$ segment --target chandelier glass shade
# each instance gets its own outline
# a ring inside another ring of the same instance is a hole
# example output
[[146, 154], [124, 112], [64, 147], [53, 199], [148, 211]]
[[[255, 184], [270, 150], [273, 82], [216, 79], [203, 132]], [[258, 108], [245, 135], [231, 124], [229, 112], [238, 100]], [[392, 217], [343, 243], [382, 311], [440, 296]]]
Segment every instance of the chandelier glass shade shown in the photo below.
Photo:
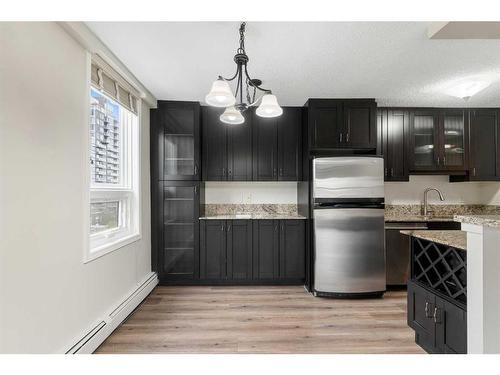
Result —
[[244, 123], [245, 120], [243, 116], [240, 111], [239, 111], [233, 106], [229, 107], [227, 107], [223, 114], [219, 117], [221, 121], [227, 124], [235, 125]]
[[[269, 118], [279, 116], [284, 112], [279, 105], [276, 96], [272, 94], [271, 90], [262, 87], [262, 81], [258, 79], [253, 79], [248, 75], [247, 64], [249, 59], [245, 51], [244, 40], [244, 35], [246, 23], [242, 22], [239, 29], [240, 39], [240, 45], [234, 58], [237, 67], [236, 72], [231, 78], [225, 78], [221, 76], [213, 83], [210, 92], [206, 95], [205, 100], [208, 105], [216, 107], [222, 107], [226, 109], [220, 117], [221, 121], [228, 124], [240, 124], [244, 122], [244, 118], [242, 114], [247, 109], [260, 103], [256, 111], [257, 116]], [[235, 96], [233, 93], [229, 84], [232, 81], [236, 81]]]

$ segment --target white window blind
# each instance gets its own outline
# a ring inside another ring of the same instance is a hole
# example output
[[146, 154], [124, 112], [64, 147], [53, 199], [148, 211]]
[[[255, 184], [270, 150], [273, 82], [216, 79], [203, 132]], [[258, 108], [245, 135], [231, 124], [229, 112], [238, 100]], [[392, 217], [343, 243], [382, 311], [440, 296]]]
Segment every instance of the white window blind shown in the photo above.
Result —
[[102, 91], [126, 108], [135, 114], [137, 114], [137, 106], [139, 94], [137, 92], [126, 80], [101, 58], [97, 55], [94, 55], [92, 59], [91, 70], [91, 82], [93, 86]]

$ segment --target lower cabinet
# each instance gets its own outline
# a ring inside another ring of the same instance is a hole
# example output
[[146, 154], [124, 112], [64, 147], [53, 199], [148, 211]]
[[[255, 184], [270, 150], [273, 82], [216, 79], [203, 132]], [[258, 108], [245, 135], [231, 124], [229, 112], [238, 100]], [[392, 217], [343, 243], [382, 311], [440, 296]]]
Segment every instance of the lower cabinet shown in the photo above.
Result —
[[305, 276], [305, 220], [200, 220], [200, 281], [207, 283], [213, 282], [232, 283], [248, 283], [259, 284], [287, 282], [294, 283], [302, 283]]
[[412, 281], [408, 282], [408, 325], [415, 330], [415, 341], [429, 353], [445, 353], [462, 354], [467, 353], [467, 326], [466, 311], [462, 308], [444, 299], [427, 289]]

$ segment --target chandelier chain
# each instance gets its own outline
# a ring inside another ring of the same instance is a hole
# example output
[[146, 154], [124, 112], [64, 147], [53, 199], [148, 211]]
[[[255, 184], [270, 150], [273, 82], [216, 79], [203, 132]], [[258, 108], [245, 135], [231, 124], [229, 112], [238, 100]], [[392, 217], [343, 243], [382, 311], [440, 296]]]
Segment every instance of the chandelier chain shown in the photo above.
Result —
[[237, 53], [245, 53], [244, 36], [246, 24], [247, 23], [243, 22], [240, 25], [239, 31], [240, 37], [240, 46], [237, 51]]

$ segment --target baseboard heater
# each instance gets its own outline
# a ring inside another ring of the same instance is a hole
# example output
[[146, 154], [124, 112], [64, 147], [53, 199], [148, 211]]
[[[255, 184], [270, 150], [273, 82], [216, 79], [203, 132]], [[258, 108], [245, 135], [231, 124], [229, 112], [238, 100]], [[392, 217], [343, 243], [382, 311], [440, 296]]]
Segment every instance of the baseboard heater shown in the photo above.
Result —
[[151, 273], [117, 306], [100, 321], [86, 334], [80, 339], [68, 350], [64, 353], [69, 354], [92, 353], [139, 305], [158, 283], [158, 277], [155, 273]]
[[91, 340], [103, 330], [106, 326], [107, 325], [105, 321], [102, 321], [97, 325], [87, 334], [79, 341], [64, 354], [77, 354], [82, 347], [83, 347]]

